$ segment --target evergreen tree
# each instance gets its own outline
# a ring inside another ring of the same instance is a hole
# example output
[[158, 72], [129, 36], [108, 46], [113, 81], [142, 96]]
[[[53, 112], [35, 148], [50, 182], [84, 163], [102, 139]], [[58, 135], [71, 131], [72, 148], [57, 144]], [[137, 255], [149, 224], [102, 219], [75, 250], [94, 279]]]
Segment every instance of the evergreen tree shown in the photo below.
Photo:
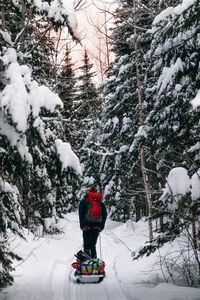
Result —
[[55, 80], [55, 76], [56, 72], [55, 67], [53, 63], [54, 47], [54, 43], [50, 37], [50, 30], [55, 32], [52, 26], [48, 20], [45, 15], [41, 16], [39, 22], [32, 12], [32, 7], [31, 9], [30, 4], [25, 1], [21, 1], [18, 5], [16, 1], [15, 4], [10, 0], [6, 1], [2, 1], [0, 5], [1, 10], [3, 17], [2, 23], [4, 27], [10, 35], [16, 49], [23, 54], [18, 58], [23, 60], [23, 63], [31, 64], [32, 70], [32, 75], [34, 79], [41, 84], [45, 84], [53, 88]]
[[[136, 7], [133, 7], [135, 1], [120, 1], [119, 7], [116, 11], [115, 24], [112, 35], [113, 39], [113, 49], [116, 58], [108, 73], [108, 79], [104, 85], [104, 92], [105, 100], [102, 123], [101, 144], [107, 149], [104, 154], [102, 161], [102, 184], [105, 190], [105, 197], [109, 199], [113, 217], [118, 220], [126, 220], [134, 215], [136, 209], [136, 218], [139, 218], [146, 213], [145, 202], [143, 190], [144, 190], [142, 179], [141, 168], [139, 158], [139, 152], [131, 153], [133, 138], [140, 126], [140, 115], [145, 113], [145, 99], [143, 82], [147, 71], [146, 61], [143, 56], [149, 48], [149, 36], [146, 32], [151, 25], [153, 14], [149, 14], [148, 5], [148, 1], [137, 2]], [[143, 100], [142, 108], [139, 102], [138, 85], [138, 79], [141, 83], [141, 93]], [[136, 41], [138, 46], [136, 50], [135, 45]], [[138, 75], [138, 65], [140, 78]]]
[[13, 269], [12, 264], [12, 260], [15, 259], [19, 260], [20, 258], [9, 249], [8, 242], [9, 234], [8, 236], [9, 230], [21, 236], [22, 236], [21, 218], [23, 213], [22, 208], [20, 204], [20, 194], [16, 186], [11, 185], [5, 177], [5, 176], [1, 176], [0, 181], [0, 237], [1, 235], [0, 244], [0, 260], [1, 264], [0, 275], [0, 287], [3, 287], [13, 282], [13, 277], [9, 274]]
[[39, 83], [48, 86], [51, 90], [55, 90], [57, 68], [54, 61], [55, 51], [55, 47], [54, 42], [52, 36], [57, 33], [49, 26], [44, 17], [44, 20], [36, 21], [38, 20], [33, 20], [30, 25], [27, 33], [27, 37], [24, 44], [27, 48], [23, 50], [28, 54], [26, 54], [27, 58], [25, 60], [26, 63], [31, 65], [33, 71], [32, 74], [33, 78]]
[[80, 74], [77, 79], [77, 93], [75, 98], [73, 101], [73, 113], [71, 117], [74, 125], [74, 132], [76, 137], [74, 140], [74, 146], [77, 151], [83, 147], [86, 136], [92, 125], [95, 124], [95, 119], [97, 118], [100, 107], [99, 99], [96, 88], [93, 82], [93, 78], [95, 74], [92, 70], [93, 65], [91, 63], [86, 49], [84, 52], [84, 56], [82, 61], [82, 65], [80, 66], [78, 70]]
[[[162, 18], [162, 14], [155, 19], [153, 30], [153, 39], [149, 55], [152, 61], [151, 69], [154, 73], [153, 79], [148, 88], [149, 93], [147, 97], [149, 102], [151, 102], [153, 97], [153, 107], [145, 122], [145, 126], [147, 135], [147, 142], [153, 157], [157, 163], [157, 169], [160, 174], [164, 175], [168, 172], [168, 168], [177, 165], [183, 164], [189, 168], [191, 163], [187, 157], [186, 153], [189, 148], [198, 141], [198, 111], [190, 112], [191, 106], [190, 102], [195, 96], [199, 88], [199, 66], [198, 43], [198, 34], [199, 26], [198, 22], [199, 4], [197, 0], [192, 5], [188, 5], [184, 9], [184, 3], [176, 7], [171, 9], [170, 14]], [[187, 34], [187, 39], [183, 38]]]
[[97, 91], [93, 81], [95, 74], [92, 70], [93, 65], [90, 61], [87, 50], [85, 48], [82, 64], [79, 68], [80, 76], [79, 74], [78, 81], [78, 85], [77, 89], [78, 89], [76, 98], [74, 102], [74, 114], [77, 118], [81, 119], [81, 118], [85, 119], [89, 117], [89, 118], [97, 116], [99, 109], [99, 102]]
[[[58, 205], [55, 190], [58, 185], [63, 188], [69, 185], [67, 203], [71, 202], [75, 193], [72, 189], [75, 185], [81, 171], [77, 157], [72, 151], [70, 145], [61, 141], [56, 134], [57, 129], [52, 121], [50, 125], [45, 121], [58, 115], [57, 107], [62, 107], [62, 103], [58, 96], [44, 86], [40, 86], [33, 78], [30, 66], [24, 64], [27, 57], [26, 38], [28, 34], [29, 22], [40, 14], [46, 16], [50, 11], [52, 25], [56, 27], [66, 23], [74, 36], [72, 28], [69, 22], [67, 8], [59, 3], [55, 6], [54, 1], [49, 1], [48, 5], [42, 7], [42, 2], [16, 1], [1, 1], [0, 7], [3, 12], [2, 29], [0, 33], [0, 167], [1, 171], [0, 190], [1, 195], [0, 208], [0, 229], [1, 239], [0, 258], [1, 262], [0, 279], [1, 287], [12, 282], [12, 276], [8, 275], [12, 268], [12, 259], [16, 256], [8, 250], [7, 235], [10, 230], [21, 235], [21, 225], [29, 226], [36, 215], [46, 231], [51, 230], [54, 220], [55, 224]], [[52, 13], [52, 9], [59, 15], [59, 19]], [[63, 191], [61, 197], [67, 192]], [[68, 155], [68, 160], [63, 153]]]
[[64, 63], [62, 66], [61, 71], [58, 77], [58, 83], [57, 88], [59, 96], [63, 102], [64, 106], [63, 113], [62, 111], [63, 117], [67, 119], [71, 117], [71, 114], [74, 112], [72, 111], [73, 99], [75, 98], [76, 90], [76, 81], [74, 70], [74, 65], [70, 56], [71, 53], [68, 45], [67, 44], [66, 49]]
[[85, 48], [82, 64], [78, 70], [79, 74], [77, 81], [77, 91], [76, 96], [73, 102], [73, 113], [71, 118], [73, 126], [73, 132], [76, 137], [74, 140], [74, 147], [79, 155], [83, 170], [83, 191], [85, 185], [88, 186], [88, 184], [95, 184], [100, 183], [99, 166], [98, 168], [99, 161], [97, 161], [91, 150], [94, 144], [97, 140], [97, 133], [99, 126], [99, 117], [101, 109], [101, 98], [100, 91], [96, 87], [93, 81], [95, 74], [92, 69], [93, 65], [90, 61], [87, 50]]
[[[189, 187], [187, 192], [180, 192], [180, 195], [173, 191], [172, 184], [169, 180], [174, 171], [174, 167], [185, 167], [188, 171], [190, 177], [199, 185], [198, 177], [199, 171], [199, 145], [199, 110], [191, 111], [191, 100], [195, 98], [199, 90], [200, 85], [199, 76], [199, 44], [198, 40], [199, 30], [199, 22], [200, 2], [195, 0], [191, 2], [182, 1], [179, 5], [167, 9], [161, 12], [154, 20], [152, 30], [153, 37], [150, 50], [148, 55], [151, 59], [151, 68], [152, 72], [147, 91], [147, 100], [150, 104], [152, 108], [145, 121], [143, 129], [143, 135], [138, 134], [138, 138], [149, 150], [151, 157], [155, 159], [157, 174], [157, 180], [161, 185], [165, 182], [163, 178], [167, 176], [171, 168], [172, 170], [167, 179], [167, 183], [165, 187], [165, 193], [154, 202], [156, 207], [154, 218], [161, 220], [159, 231], [162, 231], [155, 240], [141, 250], [140, 255], [149, 254], [169, 240], [175, 239], [182, 231], [186, 229], [189, 240], [192, 235], [192, 246], [196, 260], [199, 266], [199, 260], [197, 250], [198, 239], [197, 236], [197, 226], [196, 221], [199, 217], [199, 195], [194, 196]], [[181, 177], [180, 179], [180, 185], [176, 187], [178, 192], [180, 186], [186, 186], [181, 183], [182, 179], [184, 183], [184, 174], [188, 177], [186, 169], [185, 173], [176, 175], [173, 179], [175, 186], [175, 179]], [[193, 185], [189, 182], [188, 186]]]

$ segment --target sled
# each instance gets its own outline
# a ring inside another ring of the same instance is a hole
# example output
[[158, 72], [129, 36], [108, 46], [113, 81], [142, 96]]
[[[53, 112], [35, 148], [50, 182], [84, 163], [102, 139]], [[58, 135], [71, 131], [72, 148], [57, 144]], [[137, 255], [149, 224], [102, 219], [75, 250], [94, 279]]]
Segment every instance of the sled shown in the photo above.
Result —
[[76, 262], [73, 262], [71, 265], [75, 270], [74, 274], [76, 282], [79, 283], [98, 283], [102, 281], [104, 279], [105, 275], [105, 262], [102, 260], [98, 258], [97, 259], [93, 259], [86, 253], [81, 250], [74, 256], [77, 258]]
[[103, 281], [103, 280], [105, 276], [105, 272], [104, 274], [94, 275], [76, 275], [76, 281], [78, 284], [81, 283], [101, 283], [99, 282]]

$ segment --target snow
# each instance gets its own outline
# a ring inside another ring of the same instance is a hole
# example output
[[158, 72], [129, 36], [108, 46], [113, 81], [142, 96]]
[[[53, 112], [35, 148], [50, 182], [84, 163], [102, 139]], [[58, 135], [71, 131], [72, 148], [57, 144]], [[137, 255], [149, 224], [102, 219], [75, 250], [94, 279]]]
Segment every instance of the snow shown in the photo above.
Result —
[[153, 24], [154, 26], [161, 22], [162, 21], [166, 19], [171, 15], [172, 15], [174, 11], [174, 7], [169, 7], [167, 8], [160, 13], [160, 14], [156, 16], [153, 22]]
[[156, 25], [162, 21], [166, 19], [171, 15], [180, 15], [186, 10], [193, 5], [196, 1], [197, 0], [183, 0], [181, 4], [180, 4], [175, 7], [168, 7], [164, 10], [158, 15], [155, 18], [153, 22], [153, 25]]
[[114, 185], [114, 181], [110, 180], [108, 184], [105, 186], [104, 193], [104, 197], [110, 194], [112, 189]]
[[32, 163], [32, 157], [28, 150], [28, 148], [26, 144], [26, 138], [24, 137], [22, 138], [18, 132], [16, 132], [15, 128], [7, 123], [7, 121], [1, 111], [0, 114], [0, 134], [6, 136], [12, 147], [16, 146], [22, 158], [26, 160], [31, 163]]
[[[167, 88], [168, 84], [173, 83], [173, 79], [174, 79], [176, 75], [179, 71], [183, 71], [183, 63], [181, 59], [179, 58], [178, 58], [175, 63], [176, 64], [173, 64], [169, 67], [164, 67], [162, 73], [159, 78], [158, 81], [157, 86], [158, 92], [159, 90], [158, 95], [162, 94], [163, 91]], [[156, 53], [157, 55], [159, 54], [157, 53]]]
[[51, 112], [53, 112], [55, 109], [57, 105], [61, 107], [63, 107], [63, 104], [58, 95], [52, 92], [48, 87], [44, 86], [39, 86], [35, 80], [32, 84], [30, 94], [30, 104], [32, 108], [33, 116], [36, 117], [38, 116], [40, 112], [42, 107], [44, 107]]
[[114, 123], [113, 129], [115, 129], [115, 128], [119, 122], [118, 116], [117, 118], [116, 116], [112, 118], [113, 125]]
[[[6, 136], [12, 147], [16, 146], [22, 158], [31, 163], [32, 159], [27, 146], [25, 134], [29, 126], [28, 120], [31, 114], [35, 120], [33, 124], [40, 134], [45, 144], [46, 138], [44, 135], [43, 123], [40, 114], [43, 107], [50, 112], [54, 112], [58, 106], [63, 108], [63, 104], [60, 98], [48, 88], [39, 84], [34, 80], [32, 80], [30, 68], [26, 65], [20, 65], [17, 61], [17, 54], [15, 48], [8, 48], [1, 58], [7, 69], [5, 73], [8, 82], [4, 89], [0, 93], [0, 106], [1, 110], [0, 117], [0, 133], [5, 136]], [[11, 126], [10, 118], [13, 121]]]
[[192, 6], [195, 2], [198, 2], [195, 0], [183, 0], [182, 3], [175, 7], [174, 12], [176, 15], [180, 15], [186, 10]]
[[60, 99], [57, 95], [50, 91], [50, 89], [44, 86], [40, 86], [37, 82], [31, 79], [31, 71], [29, 67], [25, 65], [19, 65], [17, 61], [17, 56], [15, 48], [9, 48], [4, 55], [2, 59], [5, 65], [9, 65], [6, 71], [6, 76], [9, 83], [6, 86], [0, 94], [0, 106], [10, 113], [14, 122], [16, 126], [19, 131], [24, 132], [27, 130], [27, 122], [30, 112], [32, 112], [34, 117], [38, 116], [42, 108], [44, 107], [51, 112], [53, 112], [57, 105], [63, 107], [62, 101]]
[[194, 199], [194, 201], [198, 199], [200, 199], [200, 169], [192, 176], [191, 181], [191, 195], [193, 201]]
[[80, 40], [80, 37], [78, 32], [78, 28], [77, 19], [76, 20], [73, 4], [73, 0], [55, 0], [51, 2], [49, 8], [47, 5], [42, 7], [48, 11], [48, 14], [49, 18], [53, 18], [56, 22], [61, 21], [59, 22], [64, 23], [65, 18], [67, 17], [67, 19], [68, 25], [73, 33], [74, 37], [78, 40]]
[[7, 32], [0, 30], [0, 34], [1, 34], [5, 42], [9, 44], [11, 47], [13, 45], [10, 34]]
[[74, 152], [72, 151], [71, 146], [70, 144], [59, 139], [56, 139], [55, 142], [56, 148], [61, 160], [63, 169], [67, 169], [69, 167], [73, 168], [76, 173], [80, 175], [82, 175], [82, 171], [80, 163], [78, 158]]
[[196, 96], [191, 102], [192, 105], [194, 109], [200, 106], [200, 90], [199, 90]]
[[120, 153], [126, 152], [129, 148], [129, 146], [125, 145], [124, 145], [120, 147], [119, 152]]
[[[74, 37], [77, 41], [80, 41], [80, 36], [78, 31], [78, 27], [77, 20], [75, 16], [75, 13], [73, 5], [73, 0], [56, 0], [48, 1], [36, 0], [30, 1], [32, 0], [27, 0], [27, 1], [35, 6], [37, 12], [40, 13], [46, 12], [47, 13], [49, 18], [54, 20], [56, 22], [63, 24], [65, 24], [67, 19], [67, 24], [69, 27]], [[19, 5], [17, 0], [12, 0], [12, 1], [15, 6]]]
[[171, 15], [172, 17], [177, 15], [179, 16], [185, 12], [183, 11], [185, 11], [191, 7], [194, 3], [198, 1], [199, 0], [183, 0], [182, 3], [181, 3], [175, 7], [168, 7], [155, 17], [154, 22], [153, 20], [153, 25], [152, 29], [151, 29], [147, 31], [153, 34], [156, 32], [160, 22], [162, 22], [169, 18]]
[[194, 146], [190, 147], [191, 148], [187, 151], [190, 152], [191, 152], [191, 153], [195, 151], [200, 150], [200, 142], [197, 142]]
[[[74, 259], [73, 254], [80, 250], [82, 243], [82, 234], [79, 228], [78, 217], [77, 213], [72, 213], [64, 216], [64, 219], [60, 220], [59, 226], [63, 233], [59, 235], [47, 236], [37, 239], [30, 233], [25, 232], [26, 242], [18, 238], [12, 239], [12, 249], [24, 258], [22, 262], [15, 262], [15, 270], [13, 273], [15, 280], [14, 285], [0, 291], [0, 300], [84, 300], [88, 299], [105, 300], [111, 299], [120, 300], [189, 300], [199, 300], [199, 289], [175, 285], [165, 282], [159, 264], [154, 265], [156, 259], [160, 257], [158, 252], [149, 257], [145, 257], [139, 260], [133, 260], [132, 253], [141, 247], [147, 239], [147, 223], [143, 220], [137, 223], [129, 221], [125, 224], [108, 220], [105, 229], [101, 234], [100, 239], [97, 244], [97, 251], [100, 256], [100, 240], [101, 242], [102, 257], [106, 264], [106, 278], [99, 284], [76, 284], [73, 274], [74, 270], [70, 266]], [[160, 253], [161, 257], [165, 254], [175, 252], [178, 248], [178, 244], [172, 243], [164, 246]]]
[[[7, 85], [4, 89], [2, 93], [1, 102], [1, 107], [5, 107], [5, 109], [8, 109], [11, 115], [13, 120], [17, 125], [17, 129], [20, 131], [25, 132], [27, 128], [27, 119], [30, 112], [30, 108], [28, 104], [28, 100], [27, 93], [23, 78], [21, 72], [21, 68], [18, 63], [14, 62], [12, 62], [9, 66], [6, 73], [7, 78], [10, 80], [10, 84]], [[9, 59], [14, 59], [14, 57], [10, 56]], [[11, 49], [9, 50], [13, 50], [15, 49]]]
[[166, 196], [164, 195], [166, 194], [174, 196], [181, 195], [186, 195], [189, 191], [190, 193], [190, 179], [189, 177], [186, 169], [181, 167], [176, 167], [178, 168], [173, 168], [169, 173], [168, 177], [167, 178], [167, 182], [162, 197]]
[[[191, 193], [191, 197], [193, 201], [198, 200], [200, 199], [200, 169], [195, 173], [190, 178], [186, 169], [182, 167], [176, 167], [171, 170], [166, 180], [167, 182], [164, 189], [163, 188], [163, 193], [160, 199], [163, 200], [171, 196], [175, 196], [175, 197], [179, 198], [186, 195], [187, 193]], [[175, 205], [177, 204], [172, 204]]]

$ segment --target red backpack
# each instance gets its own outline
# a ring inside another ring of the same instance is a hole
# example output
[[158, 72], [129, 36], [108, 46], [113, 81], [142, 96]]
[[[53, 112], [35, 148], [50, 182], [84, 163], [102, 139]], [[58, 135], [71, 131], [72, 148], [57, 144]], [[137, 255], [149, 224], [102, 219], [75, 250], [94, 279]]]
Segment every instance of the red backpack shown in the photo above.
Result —
[[86, 217], [87, 221], [95, 223], [98, 223], [102, 221], [102, 213], [101, 202], [102, 196], [100, 193], [96, 192], [89, 192], [88, 191], [86, 200], [87, 202], [87, 210]]

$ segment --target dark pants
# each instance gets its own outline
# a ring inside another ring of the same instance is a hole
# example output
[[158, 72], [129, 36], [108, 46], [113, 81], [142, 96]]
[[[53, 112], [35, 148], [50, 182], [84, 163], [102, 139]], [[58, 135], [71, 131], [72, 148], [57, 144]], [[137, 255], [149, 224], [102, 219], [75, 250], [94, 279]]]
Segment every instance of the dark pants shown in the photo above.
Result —
[[96, 247], [96, 245], [99, 233], [97, 230], [86, 230], [88, 231], [83, 231], [83, 240], [84, 252], [85, 252], [92, 258], [97, 258]]

